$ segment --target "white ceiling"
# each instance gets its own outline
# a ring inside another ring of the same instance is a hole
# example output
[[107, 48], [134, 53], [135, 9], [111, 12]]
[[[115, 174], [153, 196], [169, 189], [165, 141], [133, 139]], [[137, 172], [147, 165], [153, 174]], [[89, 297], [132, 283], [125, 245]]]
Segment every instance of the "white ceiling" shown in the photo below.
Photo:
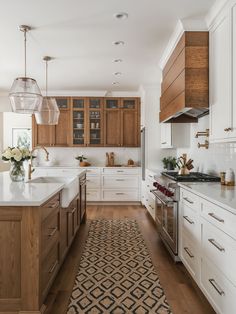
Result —
[[[158, 63], [170, 36], [173, 31], [178, 19], [192, 19], [203, 17], [213, 4], [214, 0], [68, 0], [0, 0], [0, 91], [8, 91], [15, 77], [23, 75], [23, 35], [18, 29], [18, 25], [25, 24], [36, 28], [28, 34], [28, 75], [36, 79], [41, 89], [45, 87], [43, 55], [48, 55], [56, 58], [49, 65], [49, 89], [54, 90], [102, 90], [113, 91], [120, 90], [133, 91], [138, 89], [141, 84], [158, 84], [160, 75]], [[127, 12], [129, 16], [128, 20], [117, 20], [112, 16], [119, 12]], [[115, 46], [111, 43], [118, 40], [124, 40], [125, 46]], [[116, 64], [112, 62], [117, 58], [122, 58], [124, 62]], [[123, 73], [119, 78], [115, 77], [113, 73], [119, 71]], [[120, 81], [119, 85], [112, 85], [112, 81]]]

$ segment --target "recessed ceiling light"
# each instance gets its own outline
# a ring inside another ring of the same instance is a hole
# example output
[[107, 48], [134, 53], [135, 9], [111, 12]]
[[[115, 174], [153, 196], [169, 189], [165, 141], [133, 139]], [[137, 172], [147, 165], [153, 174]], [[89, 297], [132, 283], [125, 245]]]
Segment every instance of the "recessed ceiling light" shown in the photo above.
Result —
[[119, 12], [121, 13], [117, 13], [113, 16], [116, 18], [120, 20], [125, 19], [129, 18], [128, 17], [128, 13], [124, 12]]
[[119, 76], [123, 74], [120, 72], [115, 72], [114, 75]]
[[115, 63], [119, 63], [124, 61], [121, 59], [114, 59], [113, 62]]
[[117, 41], [113, 42], [113, 44], [119, 46], [120, 45], [124, 45], [125, 44], [124, 41]]
[[120, 83], [116, 81], [111, 83], [113, 84], [111, 85], [118, 85]]

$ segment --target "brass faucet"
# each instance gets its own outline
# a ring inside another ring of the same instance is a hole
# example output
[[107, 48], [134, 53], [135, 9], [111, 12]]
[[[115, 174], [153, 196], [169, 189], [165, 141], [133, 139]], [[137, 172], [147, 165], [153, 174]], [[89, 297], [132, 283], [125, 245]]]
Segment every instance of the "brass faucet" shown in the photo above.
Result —
[[31, 175], [34, 171], [35, 170], [32, 165], [33, 156], [33, 152], [36, 150], [43, 149], [45, 151], [46, 155], [46, 161], [49, 161], [49, 153], [45, 147], [43, 146], [38, 146], [34, 148], [33, 148], [31, 152], [30, 153], [30, 161], [28, 167], [28, 179], [31, 180]]

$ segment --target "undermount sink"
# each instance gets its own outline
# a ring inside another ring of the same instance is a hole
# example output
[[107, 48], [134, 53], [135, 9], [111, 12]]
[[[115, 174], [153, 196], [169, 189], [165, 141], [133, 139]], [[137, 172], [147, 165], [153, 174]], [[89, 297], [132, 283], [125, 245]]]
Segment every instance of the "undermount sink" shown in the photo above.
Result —
[[78, 194], [79, 190], [79, 181], [77, 177], [61, 177], [53, 176], [55, 177], [46, 176], [44, 177], [37, 177], [30, 180], [26, 183], [38, 183], [43, 184], [56, 183], [60, 183], [64, 184], [61, 195], [61, 207], [66, 208], [68, 207], [70, 203], [75, 197]]

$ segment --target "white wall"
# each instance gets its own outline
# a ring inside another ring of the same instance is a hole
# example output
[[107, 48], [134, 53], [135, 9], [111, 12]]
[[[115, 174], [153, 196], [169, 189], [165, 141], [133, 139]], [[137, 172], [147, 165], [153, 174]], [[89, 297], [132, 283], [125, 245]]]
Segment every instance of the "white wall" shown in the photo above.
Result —
[[168, 156], [176, 156], [176, 150], [171, 149], [165, 150], [167, 149], [161, 149], [160, 146], [161, 141], [160, 136], [160, 125], [159, 121], [160, 101], [160, 96], [161, 92], [160, 90], [160, 86], [143, 86], [142, 101], [145, 105], [145, 110], [144, 114], [145, 118], [146, 142], [146, 168], [151, 169], [163, 169], [163, 165], [161, 161], [163, 157]]
[[9, 98], [8, 95], [0, 95], [0, 112], [10, 112], [12, 111]]
[[219, 172], [224, 171], [230, 168], [234, 169], [235, 174], [236, 172], [236, 143], [228, 143], [214, 144], [210, 144], [209, 149], [202, 148], [198, 149], [197, 142], [204, 143], [206, 137], [200, 137], [196, 140], [195, 135], [198, 131], [205, 131], [206, 128], [209, 128], [209, 116], [205, 116], [200, 119], [198, 123], [191, 124], [191, 147], [188, 149], [177, 149], [177, 156], [181, 155], [183, 152], [188, 154], [188, 156], [194, 160], [194, 167], [193, 171], [199, 171], [207, 173], [215, 174], [219, 175]]

